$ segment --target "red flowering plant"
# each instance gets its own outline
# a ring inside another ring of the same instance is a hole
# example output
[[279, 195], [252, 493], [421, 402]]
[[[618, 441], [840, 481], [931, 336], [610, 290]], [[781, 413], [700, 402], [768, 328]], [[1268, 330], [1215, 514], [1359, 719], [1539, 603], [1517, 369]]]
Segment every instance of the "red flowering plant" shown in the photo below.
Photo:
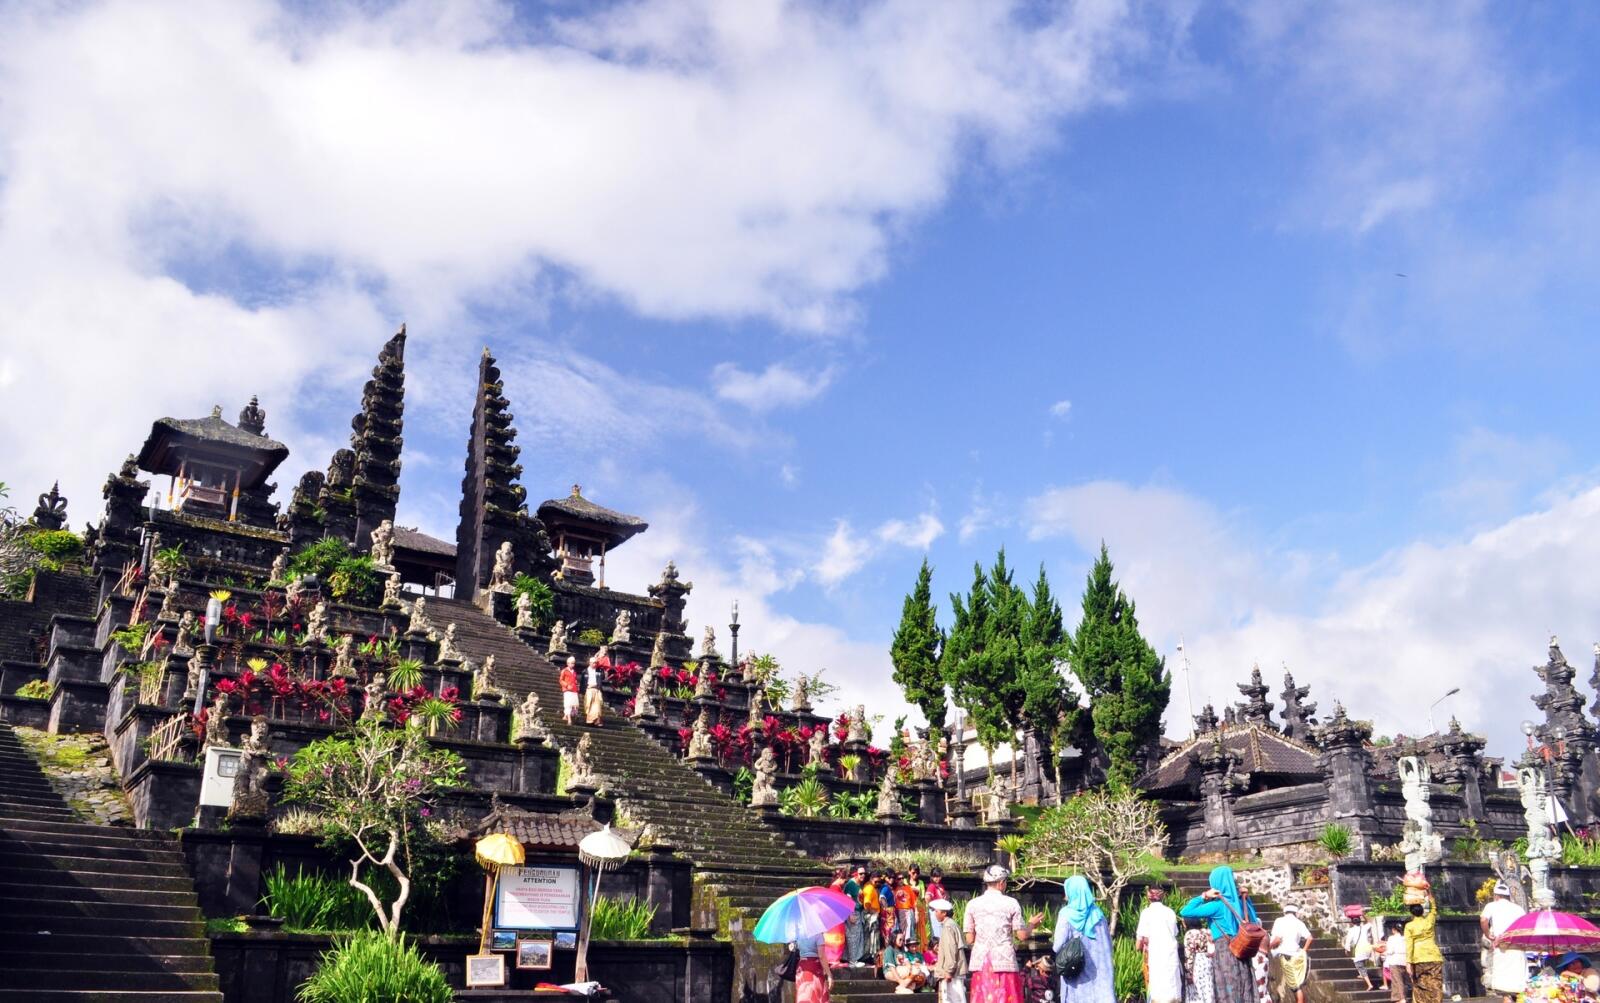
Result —
[[849, 712], [842, 712], [833, 724], [833, 732], [834, 736], [840, 743], [847, 739], [849, 733], [851, 721], [851, 716]]
[[635, 689], [644, 669], [637, 661], [630, 661], [621, 665], [613, 664], [606, 665], [603, 671], [606, 684], [621, 689]]
[[867, 751], [867, 759], [869, 771], [873, 777], [881, 777], [887, 766], [889, 755], [888, 751], [869, 744]]

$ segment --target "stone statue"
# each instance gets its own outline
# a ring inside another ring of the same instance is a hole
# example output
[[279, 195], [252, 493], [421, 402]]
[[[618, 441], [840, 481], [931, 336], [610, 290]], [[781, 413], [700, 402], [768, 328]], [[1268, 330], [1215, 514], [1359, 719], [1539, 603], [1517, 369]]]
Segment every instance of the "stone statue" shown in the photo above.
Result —
[[858, 704], [850, 717], [846, 741], [848, 743], [864, 743], [868, 741], [865, 710], [864, 705]]
[[394, 528], [391, 520], [385, 519], [370, 533], [371, 548], [370, 557], [373, 566], [378, 569], [388, 569], [393, 567], [394, 545]]
[[809, 751], [808, 766], [814, 767], [820, 772], [828, 772], [831, 768], [827, 758], [828, 736], [826, 726], [819, 726], [813, 731], [809, 741]]
[[226, 747], [230, 745], [227, 722], [228, 712], [228, 694], [218, 692], [215, 697], [208, 711], [205, 729], [205, 737], [202, 750], [211, 746]]
[[696, 683], [692, 699], [712, 701], [716, 698], [712, 673], [708, 665], [700, 665], [696, 674]]
[[598, 779], [594, 772], [589, 758], [592, 747], [591, 734], [585, 733], [580, 739], [571, 758], [571, 768], [568, 784], [569, 788], [598, 788]]
[[988, 795], [986, 820], [992, 823], [1002, 822], [1009, 818], [1009, 803], [1005, 793], [1005, 787], [1003, 783], [997, 790], [991, 791]]
[[475, 700], [507, 703], [507, 695], [493, 683], [493, 675], [495, 656], [489, 653], [481, 666], [473, 675], [473, 694]]
[[354, 656], [355, 636], [347, 634], [341, 636], [335, 647], [335, 656], [331, 671], [332, 675], [348, 677], [355, 675]]
[[526, 592], [518, 594], [515, 606], [516, 611], [515, 628], [519, 630], [533, 630], [535, 626], [532, 605], [531, 595]]
[[53, 484], [50, 491], [39, 495], [36, 509], [33, 515], [33, 523], [43, 530], [60, 530], [66, 522], [67, 499], [60, 495], [58, 481]]
[[174, 654], [193, 653], [192, 638], [196, 631], [197, 620], [192, 610], [185, 610], [180, 619], [174, 644]]
[[716, 646], [715, 627], [707, 624], [703, 632], [701, 655], [702, 660], [719, 657]]
[[1554, 904], [1554, 896], [1549, 886], [1548, 876], [1552, 862], [1561, 859], [1561, 846], [1553, 834], [1555, 825], [1549, 803], [1549, 793], [1544, 772], [1539, 765], [1524, 765], [1518, 769], [1518, 781], [1527, 829], [1527, 847], [1526, 854], [1532, 887], [1532, 901], [1535, 908], [1548, 908]]
[[514, 741], [541, 742], [547, 738], [547, 733], [541, 721], [541, 705], [536, 691], [530, 690], [517, 712], [517, 725], [514, 735]]
[[553, 655], [558, 654], [567, 654], [568, 630], [563, 620], [557, 620], [551, 631], [550, 639], [547, 649], [547, 654]]
[[155, 619], [162, 620], [173, 620], [178, 618], [176, 604], [179, 588], [177, 580], [172, 578], [168, 583], [164, 592], [162, 601]]
[[792, 700], [792, 709], [801, 712], [809, 711], [811, 707], [810, 700], [810, 688], [813, 680], [804, 674], [797, 674], [795, 679]]
[[1400, 846], [1405, 854], [1405, 864], [1408, 871], [1417, 870], [1442, 858], [1442, 838], [1433, 831], [1430, 806], [1431, 788], [1431, 771], [1425, 759], [1415, 756], [1405, 756], [1397, 760], [1397, 769], [1402, 782], [1406, 819]]
[[307, 592], [309, 588], [308, 579], [303, 576], [295, 579], [289, 583], [285, 591], [287, 601], [292, 605], [298, 603]]
[[896, 819], [901, 816], [902, 808], [898, 794], [894, 774], [894, 769], [892, 765], [886, 769], [879, 788], [875, 812], [875, 816], [880, 819]]
[[617, 612], [611, 638], [612, 643], [621, 644], [631, 643], [631, 613], [626, 609], [622, 609]]
[[403, 608], [403, 601], [401, 597], [401, 578], [399, 572], [393, 572], [386, 578], [381, 606], [384, 609], [398, 609]]
[[311, 611], [306, 624], [307, 642], [326, 642], [328, 638], [327, 610], [325, 602], [319, 601]]
[[360, 720], [382, 720], [385, 716], [385, 699], [386, 681], [383, 673], [376, 673], [364, 688], [365, 700]]
[[758, 687], [751, 689], [749, 695], [747, 723], [753, 731], [760, 732], [764, 730], [765, 722], [764, 705], [765, 691]]
[[939, 765], [940, 759], [938, 751], [934, 743], [925, 739], [918, 746], [912, 758], [912, 766], [914, 779], [918, 781], [937, 781], [939, 777]]
[[649, 661], [649, 668], [656, 668], [666, 665], [666, 631], [658, 631], [654, 640]]
[[438, 661], [463, 661], [463, 656], [456, 644], [456, 637], [457, 625], [453, 622], [446, 626], [443, 634], [439, 639], [439, 646]]
[[252, 719], [250, 733], [241, 746], [241, 756], [233, 785], [232, 802], [228, 816], [235, 818], [266, 819], [269, 807], [269, 797], [265, 783], [270, 761], [270, 752], [267, 744], [268, 734], [267, 718], [258, 715]]
[[508, 540], [501, 543], [495, 555], [489, 587], [490, 591], [505, 592], [512, 591], [514, 555], [512, 543]]
[[633, 717], [643, 719], [654, 719], [658, 713], [655, 701], [655, 688], [658, 676], [657, 672], [653, 668], [642, 671], [635, 695]]
[[288, 548], [284, 548], [273, 560], [270, 567], [268, 584], [284, 584], [287, 580], [287, 562]]
[[754, 778], [752, 786], [751, 802], [752, 808], [780, 804], [780, 799], [775, 782], [777, 767], [775, 756], [771, 746], [766, 746], [758, 758], [754, 767]]
[[704, 710], [696, 720], [686, 753], [688, 759], [710, 759], [715, 757], [709, 730], [710, 726], [710, 710]]
[[406, 631], [409, 634], [426, 636], [433, 631], [433, 626], [427, 612], [425, 596], [419, 596], [413, 603]]

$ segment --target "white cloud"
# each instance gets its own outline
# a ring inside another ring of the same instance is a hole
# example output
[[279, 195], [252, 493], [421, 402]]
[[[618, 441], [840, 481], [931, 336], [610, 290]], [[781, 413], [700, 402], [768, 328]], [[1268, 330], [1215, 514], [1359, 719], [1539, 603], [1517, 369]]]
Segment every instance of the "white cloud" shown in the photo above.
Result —
[[[482, 333], [469, 306], [527, 318], [554, 296], [607, 299], [652, 318], [761, 318], [795, 330], [834, 331], [851, 322], [854, 293], [886, 272], [891, 238], [942, 203], [964, 167], [978, 157], [1008, 165], [1052, 138], [1061, 118], [1118, 97], [1117, 76], [1146, 51], [1148, 28], [1119, 3], [1084, 3], [1050, 14], [1006, 6], [890, 0], [863, 8], [813, 7], [773, 0], [615, 5], [560, 21], [518, 21], [516, 7], [503, 3], [352, 5], [308, 15], [258, 0], [216, 6], [113, 1], [11, 10], [0, 43], [0, 318], [0, 372], [8, 384], [0, 440], [13, 444], [6, 477], [28, 491], [59, 474], [79, 514], [153, 413], [201, 414], [216, 400], [233, 410], [253, 391], [273, 410], [272, 428], [296, 446], [320, 384], [356, 379], [396, 320], [411, 322], [413, 351], [471, 346]], [[48, 442], [27, 422], [53, 415]], [[592, 371], [567, 359], [580, 380]]]
[[1069, 400], [1064, 399], [1056, 402], [1050, 406], [1049, 411], [1052, 416], [1064, 419], [1068, 417], [1073, 403]]
[[813, 374], [805, 374], [778, 363], [771, 364], [759, 373], [749, 372], [732, 363], [722, 363], [713, 368], [711, 382], [718, 397], [741, 405], [753, 411], [760, 412], [808, 403], [823, 393], [833, 379], [833, 370], [829, 368]]
[[[1441, 542], [1409, 544], [1353, 569], [1280, 551], [1255, 539], [1206, 503], [1169, 489], [1104, 483], [1042, 495], [1034, 509], [1037, 537], [1069, 536], [1083, 548], [1095, 545], [1102, 525], [1124, 587], [1138, 604], [1141, 624], [1157, 647], [1171, 654], [1181, 633], [1192, 663], [1195, 704], [1240, 700], [1235, 687], [1259, 661], [1276, 695], [1284, 662], [1302, 685], [1308, 682], [1324, 716], [1340, 698], [1354, 716], [1371, 718], [1381, 733], [1426, 731], [1426, 705], [1457, 684], [1463, 692], [1439, 708], [1439, 723], [1457, 713], [1466, 727], [1490, 735], [1492, 755], [1517, 753], [1517, 721], [1537, 714], [1528, 698], [1542, 687], [1528, 666], [1544, 662], [1546, 638], [1554, 632], [1566, 639], [1569, 658], [1586, 679], [1589, 645], [1600, 633], [1590, 598], [1600, 586], [1600, 487], [1561, 492], [1531, 511], [1485, 531]], [[1184, 680], [1177, 679], [1167, 722], [1169, 733], [1187, 734]]]
[[830, 588], [837, 585], [857, 572], [866, 564], [874, 549], [873, 543], [853, 531], [847, 520], [836, 520], [834, 531], [824, 543], [822, 554], [814, 565], [812, 571], [817, 580], [825, 586]]
[[879, 526], [876, 532], [878, 539], [886, 543], [924, 551], [944, 532], [944, 525], [932, 512], [925, 512], [909, 522], [897, 519], [891, 519]]

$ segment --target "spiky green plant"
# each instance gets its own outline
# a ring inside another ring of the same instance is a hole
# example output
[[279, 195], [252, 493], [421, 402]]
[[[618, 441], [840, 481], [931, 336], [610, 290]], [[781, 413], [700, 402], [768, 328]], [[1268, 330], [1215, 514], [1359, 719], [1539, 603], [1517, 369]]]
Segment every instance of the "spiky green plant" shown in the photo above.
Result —
[[299, 999], [304, 1003], [453, 1003], [454, 993], [438, 966], [424, 958], [408, 938], [391, 939], [378, 932], [364, 931], [336, 939], [333, 949], [322, 955], [317, 971], [299, 988]]
[[595, 899], [592, 908], [591, 938], [597, 940], [641, 940], [650, 938], [650, 929], [658, 907], [636, 899], [617, 899], [602, 894]]

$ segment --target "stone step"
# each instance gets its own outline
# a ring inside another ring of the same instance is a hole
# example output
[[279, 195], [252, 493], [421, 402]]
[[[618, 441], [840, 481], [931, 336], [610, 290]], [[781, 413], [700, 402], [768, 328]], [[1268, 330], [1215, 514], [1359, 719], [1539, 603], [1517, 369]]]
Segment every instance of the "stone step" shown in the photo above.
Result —
[[[130, 951], [107, 951], [103, 944], [123, 944], [124, 940], [116, 939], [96, 944], [96, 966], [110, 972], [133, 972], [187, 974], [212, 974], [213, 959], [206, 953], [165, 954]], [[13, 967], [41, 969], [69, 969], [83, 964], [84, 950], [77, 937], [55, 936], [50, 938], [36, 937], [25, 947], [20, 948], [9, 943], [0, 943], [0, 965], [9, 971]], [[187, 944], [204, 942], [184, 940], [175, 943]]]
[[188, 990], [219, 991], [220, 982], [215, 972], [117, 971], [108, 969], [102, 963], [76, 970], [49, 968], [11, 968], [4, 974], [7, 988], [24, 988], [66, 990], [79, 989], [156, 992], [184, 991]]
[[198, 899], [192, 888], [161, 889], [145, 887], [92, 887], [74, 880], [51, 883], [34, 880], [10, 880], [0, 877], [0, 901], [25, 899], [36, 895], [55, 902], [97, 902], [142, 905], [177, 906], [198, 909]]
[[91, 891], [163, 892], [181, 891], [193, 893], [193, 885], [187, 871], [182, 869], [167, 869], [161, 874], [106, 872], [77, 869], [68, 871], [55, 867], [41, 866], [30, 868], [0, 867], [0, 887], [39, 887], [44, 894], [56, 894], [59, 887], [80, 888]]
[[0, 913], [0, 936], [9, 936], [13, 933], [48, 933], [55, 936], [87, 934], [105, 938], [140, 937], [171, 938], [176, 937], [203, 937], [204, 925], [200, 920], [179, 921], [175, 920], [128, 919], [94, 916], [53, 916], [21, 915]]
[[161, 922], [184, 922], [201, 920], [201, 915], [197, 903], [179, 904], [158, 904], [147, 902], [118, 902], [101, 899], [70, 899], [51, 896], [36, 896], [31, 898], [0, 897], [0, 912], [10, 911], [18, 915], [27, 914], [36, 919], [59, 917], [72, 919], [85, 918], [119, 919]]
[[7, 823], [14, 820], [28, 820], [33, 819], [71, 821], [80, 818], [67, 807], [17, 806], [0, 801], [0, 828], [4, 828]]
[[157, 844], [109, 845], [91, 836], [68, 834], [40, 833], [37, 839], [12, 833], [10, 838], [0, 844], [0, 862], [22, 856], [113, 859], [132, 862], [139, 861], [154, 863], [183, 863], [184, 857], [181, 851]]
[[69, 990], [49, 989], [14, 989], [0, 988], [0, 1003], [111, 1003], [225, 1003], [221, 991], [179, 990], [133, 991], [90, 989]]
[[[209, 941], [200, 937], [168, 938], [159, 937], [128, 936], [104, 938], [95, 942], [95, 955], [123, 955], [167, 957], [204, 958], [209, 963]], [[0, 939], [0, 954], [28, 954], [75, 953], [81, 960], [83, 953], [82, 940], [68, 930], [43, 934], [35, 932], [13, 932]]]
[[41, 839], [47, 836], [67, 836], [89, 838], [108, 843], [152, 845], [171, 849], [175, 848], [167, 835], [149, 830], [141, 830], [123, 826], [104, 826], [81, 822], [59, 821], [51, 819], [20, 819], [12, 820], [0, 819], [0, 830], [24, 840]]

